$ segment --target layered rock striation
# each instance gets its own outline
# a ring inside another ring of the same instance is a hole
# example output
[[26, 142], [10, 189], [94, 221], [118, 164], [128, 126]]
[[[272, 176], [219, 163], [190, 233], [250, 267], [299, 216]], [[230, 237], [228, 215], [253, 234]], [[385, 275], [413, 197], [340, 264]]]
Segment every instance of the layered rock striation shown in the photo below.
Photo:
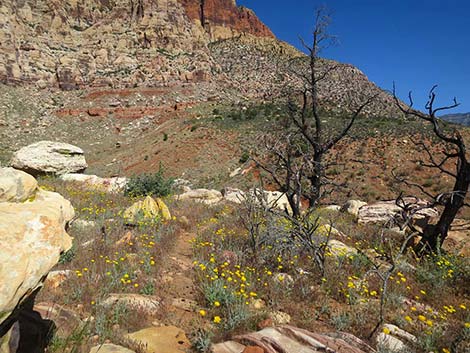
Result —
[[183, 0], [85, 0], [71, 1], [47, 0], [26, 1], [6, 1], [0, 4], [0, 81], [11, 83], [34, 83], [41, 87], [57, 87], [68, 90], [86, 87], [151, 85], [203, 80], [209, 80], [216, 65], [211, 58], [206, 44], [213, 39], [227, 38], [244, 33], [261, 36], [273, 36], [270, 30], [249, 9], [237, 7], [232, 0], [213, 0], [209, 1]]
[[209, 35], [211, 39], [224, 39], [236, 36], [243, 33], [247, 33], [259, 37], [275, 37], [271, 30], [263, 23], [259, 19], [253, 11], [243, 6], [237, 6], [235, 0], [180, 0], [189, 18], [202, 26]]
[[[12, 84], [30, 84], [42, 88], [58, 88], [62, 90], [148, 87], [177, 86], [192, 84], [211, 88], [221, 92], [234, 90], [249, 98], [263, 99], [285, 97], [291, 87], [303, 87], [298, 74], [307, 68], [306, 56], [293, 47], [276, 39], [268, 27], [261, 22], [251, 10], [237, 6], [234, 0], [57, 0], [15, 1], [10, 0], [0, 3], [0, 82]], [[318, 69], [331, 71], [327, 78], [319, 83], [319, 95], [336, 114], [357, 109], [371, 96], [378, 97], [362, 112], [366, 114], [388, 116], [398, 114], [393, 98], [374, 84], [355, 66], [323, 60], [323, 67]]]

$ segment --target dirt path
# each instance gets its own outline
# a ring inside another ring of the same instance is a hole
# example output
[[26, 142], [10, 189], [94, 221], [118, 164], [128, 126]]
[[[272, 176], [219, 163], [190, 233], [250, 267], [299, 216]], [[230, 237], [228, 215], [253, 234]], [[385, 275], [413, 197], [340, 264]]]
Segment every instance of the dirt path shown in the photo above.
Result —
[[164, 288], [161, 294], [163, 303], [167, 311], [167, 321], [172, 324], [181, 328], [189, 335], [194, 327], [195, 321], [198, 315], [197, 292], [193, 278], [193, 269], [192, 246], [190, 242], [196, 235], [186, 232], [182, 232], [177, 237], [175, 245], [167, 256], [168, 261], [164, 266], [162, 280], [163, 278]]

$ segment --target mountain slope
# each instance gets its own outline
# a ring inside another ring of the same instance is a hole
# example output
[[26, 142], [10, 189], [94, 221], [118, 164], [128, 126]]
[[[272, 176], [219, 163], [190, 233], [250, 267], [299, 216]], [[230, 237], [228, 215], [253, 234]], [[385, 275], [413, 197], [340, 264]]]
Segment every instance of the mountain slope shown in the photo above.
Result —
[[[207, 44], [212, 38], [224, 38], [242, 33], [264, 36], [273, 36], [269, 29], [261, 23], [251, 11], [238, 7], [231, 0], [215, 0], [203, 2], [204, 6], [200, 7], [200, 0], [140, 0], [136, 1], [118, 0], [113, 1], [101, 0], [60, 1], [56, 0], [18, 1], [4, 1], [0, 8], [0, 81], [14, 83], [37, 83], [40, 87], [56, 86], [66, 90], [85, 87], [151, 85], [175, 82], [211, 80], [214, 64], [209, 55]], [[199, 7], [205, 15], [203, 25], [197, 20]]]
[[[172, 86], [191, 83], [198, 84], [202, 82], [211, 86], [213, 91], [235, 90], [250, 98], [261, 99], [285, 97], [288, 87], [300, 87], [301, 83], [292, 70], [292, 59], [305, 63], [304, 55], [293, 47], [276, 39], [272, 33], [251, 10], [236, 6], [235, 0], [66, 0], [29, 0], [19, 1], [7, 0], [0, 7], [0, 82], [12, 84], [33, 84], [40, 88], [53, 87], [64, 90]], [[320, 94], [330, 109], [337, 113], [353, 109], [373, 94], [379, 96], [365, 113], [376, 116], [394, 116], [398, 113], [390, 96], [372, 83], [360, 70], [350, 65], [323, 60], [324, 68], [334, 65], [338, 68], [320, 85]], [[296, 72], [304, 69], [297, 65]]]
[[439, 117], [441, 118], [441, 119], [449, 122], [466, 126], [470, 126], [470, 113], [456, 113], [454, 114], [447, 114]]

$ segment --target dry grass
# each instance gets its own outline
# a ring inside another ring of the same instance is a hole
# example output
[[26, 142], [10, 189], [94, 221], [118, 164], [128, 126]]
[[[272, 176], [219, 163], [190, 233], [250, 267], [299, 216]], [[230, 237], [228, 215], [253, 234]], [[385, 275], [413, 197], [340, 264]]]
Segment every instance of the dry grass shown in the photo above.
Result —
[[[324, 211], [316, 213], [322, 224], [331, 225], [344, 235], [329, 235], [358, 250], [357, 254], [335, 254], [327, 249], [324, 253], [324, 274], [314, 260], [315, 253], [298, 238], [293, 238], [293, 224], [281, 215], [272, 213], [248, 214], [244, 205], [225, 204], [210, 207], [199, 204], [167, 201], [175, 218], [171, 221], [142, 222], [139, 226], [129, 228], [121, 217], [122, 211], [136, 200], [120, 195], [81, 190], [74, 185], [65, 184], [53, 179], [43, 179], [41, 184], [62, 194], [73, 203], [79, 219], [95, 222], [92, 226], [83, 228], [72, 227], [69, 232], [74, 238], [74, 248], [55, 269], [72, 270], [72, 275], [56, 289], [46, 288], [41, 293], [39, 300], [63, 305], [86, 320], [86, 325], [55, 339], [50, 352], [87, 352], [95, 343], [110, 341], [139, 350], [133, 343], [125, 341], [125, 334], [149, 326], [154, 322], [179, 325], [190, 335], [199, 351], [204, 351], [211, 341], [220, 341], [238, 333], [255, 330], [277, 311], [290, 314], [292, 324], [317, 332], [347, 331], [373, 343], [370, 336], [379, 320], [380, 304], [384, 283], [377, 271], [383, 275], [389, 267], [388, 257], [397, 255], [404, 236], [373, 226], [356, 225], [350, 216]], [[470, 327], [470, 261], [450, 254], [419, 259], [409, 251], [400, 258], [387, 283], [384, 306], [384, 321], [398, 326], [418, 336], [415, 352], [444, 352], [460, 339], [459, 349], [469, 343]], [[170, 310], [164, 298], [170, 298], [176, 284], [163, 279], [180, 234], [193, 234], [193, 270], [191, 276], [198, 291], [196, 297], [199, 307], [183, 319]], [[111, 293], [134, 293], [162, 297], [161, 310], [150, 315], [120, 306], [105, 309], [101, 304]], [[325, 227], [319, 227], [311, 241], [325, 242]], [[251, 222], [259, 222], [258, 231], [251, 235], [245, 226]]]
[[[263, 224], [264, 229], [259, 236], [275, 239], [264, 239], [255, 250], [250, 247], [247, 231], [240, 228], [240, 212], [238, 208], [226, 207], [201, 226], [195, 246], [196, 266], [201, 288], [201, 298], [206, 304], [206, 316], [212, 319], [220, 317], [216, 337], [224, 338], [241, 331], [251, 330], [275, 309], [291, 314], [293, 324], [318, 332], [339, 330], [350, 332], [374, 344], [370, 336], [379, 320], [380, 301], [384, 288], [384, 281], [375, 273], [377, 268], [383, 275], [389, 267], [387, 255], [397, 256], [399, 246], [403, 240], [402, 236], [386, 231], [383, 237], [379, 236], [382, 230], [378, 227], [363, 227], [354, 225], [349, 217], [323, 213], [322, 218], [326, 225], [334, 218], [336, 228], [347, 236], [338, 239], [362, 252], [355, 254], [336, 255], [325, 251], [325, 273], [321, 273], [303, 244], [291, 238], [291, 229], [280, 216], [269, 219]], [[466, 259], [449, 255], [419, 259], [409, 252], [400, 259], [387, 282], [384, 306], [384, 322], [395, 324], [416, 335], [419, 340], [413, 348], [416, 352], [442, 351], [450, 348], [457, 339], [465, 336], [468, 344], [470, 315], [468, 295], [470, 262]], [[259, 310], [253, 310], [253, 299], [262, 299], [267, 306]], [[245, 317], [237, 322], [233, 312], [243, 313]]]

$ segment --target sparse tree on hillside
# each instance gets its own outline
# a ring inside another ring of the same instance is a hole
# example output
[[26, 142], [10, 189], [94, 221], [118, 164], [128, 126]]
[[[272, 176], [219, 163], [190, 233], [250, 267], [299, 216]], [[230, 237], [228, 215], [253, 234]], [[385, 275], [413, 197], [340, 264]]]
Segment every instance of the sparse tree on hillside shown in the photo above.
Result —
[[467, 195], [470, 184], [470, 163], [467, 157], [465, 141], [457, 129], [447, 130], [445, 131], [436, 115], [437, 113], [457, 107], [459, 104], [454, 97], [453, 103], [447, 106], [435, 107], [436, 92], [435, 94], [436, 85], [429, 91], [429, 99], [425, 107], [426, 113], [413, 109], [413, 101], [411, 91], [409, 95], [409, 107], [405, 107], [396, 96], [395, 91], [395, 87], [393, 92], [396, 103], [400, 110], [407, 115], [416, 117], [430, 123], [435, 136], [445, 143], [446, 148], [442, 152], [442, 157], [436, 156], [425, 143], [420, 142], [419, 144], [427, 154], [429, 161], [420, 163], [423, 166], [436, 169], [443, 175], [448, 175], [454, 179], [454, 187], [451, 191], [434, 195], [426, 191], [422, 185], [418, 184], [402, 179], [403, 182], [411, 186], [418, 187], [421, 191], [432, 199], [431, 206], [443, 206], [443, 210], [440, 214], [438, 221], [435, 225], [428, 225], [422, 232], [422, 238], [421, 245], [432, 251], [438, 251], [440, 247], [446, 238], [451, 225], [461, 208], [466, 205], [465, 199]]
[[281, 191], [285, 192], [295, 216], [300, 215], [300, 201], [303, 197], [308, 200], [310, 208], [314, 208], [325, 194], [329, 192], [326, 188], [327, 185], [334, 185], [334, 180], [329, 179], [325, 172], [329, 166], [327, 158], [332, 148], [348, 134], [356, 119], [364, 109], [376, 97], [369, 97], [360, 105], [351, 109], [351, 113], [345, 118], [346, 124], [341, 129], [334, 129], [326, 124], [329, 118], [323, 114], [319, 94], [319, 83], [330, 78], [330, 74], [337, 69], [337, 65], [327, 64], [319, 57], [321, 51], [334, 43], [335, 38], [326, 31], [332, 19], [323, 7], [316, 11], [312, 45], [307, 45], [302, 39], [302, 44], [308, 54], [308, 64], [306, 70], [298, 69], [293, 73], [303, 82], [301, 86], [289, 92], [288, 112], [280, 133], [267, 135], [265, 144], [268, 155], [269, 163], [259, 163], [262, 169], [268, 172]]

